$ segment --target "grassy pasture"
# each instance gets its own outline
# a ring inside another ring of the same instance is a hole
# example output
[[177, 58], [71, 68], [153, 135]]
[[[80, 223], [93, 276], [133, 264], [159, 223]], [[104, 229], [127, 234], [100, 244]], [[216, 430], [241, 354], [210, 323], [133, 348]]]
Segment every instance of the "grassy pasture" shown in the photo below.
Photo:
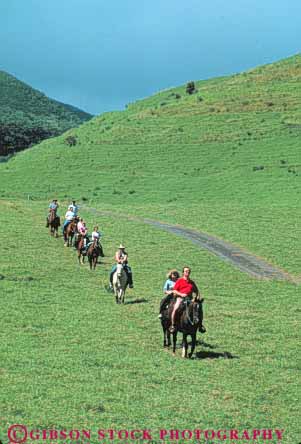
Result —
[[[301, 163], [300, 148], [301, 102], [300, 92], [301, 58], [297, 56], [230, 77], [197, 82], [198, 93], [187, 96], [184, 87], [168, 90], [128, 106], [127, 111], [105, 114], [57, 138], [45, 141], [0, 165], [0, 219], [5, 231], [4, 253], [1, 257], [1, 339], [1, 376], [4, 386], [1, 409], [2, 424], [23, 423], [36, 427], [137, 428], [149, 428], [155, 431], [161, 428], [285, 428], [285, 444], [295, 442], [299, 430], [297, 373], [300, 369], [297, 354], [300, 287], [288, 282], [256, 281], [185, 240], [140, 223], [119, 218], [103, 217], [98, 222], [104, 234], [105, 263], [93, 274], [85, 267], [78, 267], [74, 252], [63, 248], [61, 239], [50, 239], [44, 226], [45, 209], [50, 199], [57, 197], [62, 205], [61, 215], [71, 198], [101, 210], [148, 217], [206, 231], [241, 246], [298, 276], [301, 272], [300, 199]], [[157, 312], [166, 270], [175, 266], [180, 268], [186, 263], [192, 266], [193, 276], [206, 296], [205, 323], [208, 331], [197, 348], [197, 359], [185, 361], [162, 350], [162, 338]], [[135, 289], [128, 294], [129, 305], [117, 307], [104, 288], [118, 242], [126, 243], [134, 271]], [[96, 221], [93, 212], [84, 213], [90, 229]], [[76, 137], [76, 146], [65, 144], [68, 135]]]
[[[109, 218], [98, 220], [104, 232], [103, 242], [106, 258], [94, 274], [85, 266], [79, 268], [74, 250], [64, 248], [62, 240], [50, 238], [44, 225], [44, 209], [47, 204], [17, 201], [0, 201], [0, 212], [8, 232], [1, 257], [1, 334], [2, 424], [24, 423], [36, 428], [89, 428], [95, 432], [99, 428], [150, 428], [154, 433], [161, 428], [193, 429], [198, 428], [285, 428], [285, 443], [294, 442], [298, 431], [298, 402], [296, 372], [298, 368], [296, 352], [299, 287], [286, 282], [265, 282], [252, 279], [186, 241], [146, 225]], [[195, 278], [206, 297], [205, 317], [208, 334], [198, 337], [205, 342], [197, 347], [197, 360], [181, 360], [179, 350], [176, 358], [162, 348], [162, 335], [157, 313], [165, 271], [174, 266], [180, 267], [186, 263], [191, 264]], [[122, 240], [128, 247], [135, 276], [135, 289], [128, 293], [125, 307], [117, 306], [104, 288], [116, 246]], [[87, 212], [85, 216], [90, 226], [95, 222], [95, 216]], [[169, 245], [177, 243], [174, 251]]]

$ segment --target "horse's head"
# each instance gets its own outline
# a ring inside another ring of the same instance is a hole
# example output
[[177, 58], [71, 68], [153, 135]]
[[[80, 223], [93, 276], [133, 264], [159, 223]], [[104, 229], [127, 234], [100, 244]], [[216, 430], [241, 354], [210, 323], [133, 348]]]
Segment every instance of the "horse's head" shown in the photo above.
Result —
[[70, 223], [69, 225], [70, 229], [73, 229], [71, 230], [76, 231], [77, 225], [77, 223], [75, 219], [73, 218]]
[[52, 209], [50, 211], [49, 222], [53, 222], [56, 218], [56, 210]]
[[191, 312], [190, 314], [193, 325], [197, 325], [202, 322], [203, 318], [203, 312], [202, 305], [204, 300], [203, 298], [201, 299], [195, 298], [191, 304]]

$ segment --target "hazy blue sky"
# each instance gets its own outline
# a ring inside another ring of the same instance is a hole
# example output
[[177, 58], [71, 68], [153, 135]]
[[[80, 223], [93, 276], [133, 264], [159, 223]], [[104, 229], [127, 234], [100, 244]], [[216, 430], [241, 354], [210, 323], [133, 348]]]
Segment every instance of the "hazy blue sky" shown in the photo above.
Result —
[[0, 0], [0, 68], [10, 73], [53, 98], [79, 107], [96, 114], [106, 111], [124, 108], [125, 104], [152, 94], [162, 89], [183, 84], [190, 80], [196, 80], [238, 72], [262, 64], [271, 62], [300, 52], [301, 32], [301, 0], [295, 0], [80, 0]]

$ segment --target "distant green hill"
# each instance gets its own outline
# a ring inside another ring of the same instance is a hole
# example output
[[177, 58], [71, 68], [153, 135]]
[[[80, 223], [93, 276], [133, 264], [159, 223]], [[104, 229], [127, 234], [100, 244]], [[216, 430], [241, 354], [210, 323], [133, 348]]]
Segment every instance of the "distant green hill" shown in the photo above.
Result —
[[[296, 56], [231, 76], [195, 82], [197, 91], [192, 94], [186, 93], [186, 85], [160, 92], [153, 96], [129, 105], [125, 111], [104, 114], [54, 139], [50, 139], [16, 156], [6, 164], [0, 165], [0, 195], [4, 198], [31, 196], [36, 199], [50, 199], [56, 197], [61, 200], [73, 197], [99, 208], [151, 217], [203, 230], [244, 246], [288, 270], [297, 271], [301, 268], [301, 258], [292, 253], [301, 249], [301, 237], [296, 234], [301, 216], [300, 206], [301, 164], [300, 138], [301, 132], [301, 56]], [[72, 158], [72, 170], [68, 168]]]
[[73, 127], [75, 127], [92, 118], [91, 115], [76, 108], [70, 105], [66, 105], [51, 99], [5, 72], [0, 71], [0, 156], [9, 154], [9, 153], [22, 150], [47, 138], [56, 136]]

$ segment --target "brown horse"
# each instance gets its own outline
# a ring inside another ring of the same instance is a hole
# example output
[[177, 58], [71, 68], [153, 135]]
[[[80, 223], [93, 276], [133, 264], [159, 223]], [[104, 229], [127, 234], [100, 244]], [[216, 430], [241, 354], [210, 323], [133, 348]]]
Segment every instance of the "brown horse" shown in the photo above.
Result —
[[[197, 330], [202, 327], [203, 317], [203, 308], [202, 306], [204, 299], [200, 299], [196, 298], [191, 300], [185, 299], [178, 310], [176, 316], [176, 321], [175, 325], [176, 329], [173, 334], [173, 353], [175, 354], [177, 338], [177, 332], [179, 331], [183, 333], [182, 358], [191, 358], [195, 348]], [[170, 334], [169, 329], [171, 325], [171, 316], [176, 299], [174, 298], [162, 313], [161, 323], [164, 337], [164, 347], [171, 345]], [[192, 340], [190, 353], [188, 355], [188, 343], [187, 338], [190, 334]]]
[[78, 260], [79, 264], [84, 264], [84, 259], [86, 255], [85, 248], [85, 238], [80, 234], [78, 234], [77, 242], [76, 249], [77, 247]]
[[75, 236], [77, 229], [77, 224], [78, 220], [77, 219], [73, 219], [67, 226], [64, 230], [63, 232], [64, 238], [64, 246], [68, 246], [66, 247], [72, 246], [74, 234]]
[[50, 235], [57, 237], [58, 237], [58, 229], [60, 225], [60, 219], [59, 217], [54, 210], [51, 210], [48, 219], [49, 227], [50, 231]]
[[103, 249], [100, 243], [95, 240], [90, 244], [87, 250], [87, 255], [90, 267], [90, 270], [92, 270], [92, 266], [94, 270], [95, 270], [98, 259], [99, 256], [104, 257]]

